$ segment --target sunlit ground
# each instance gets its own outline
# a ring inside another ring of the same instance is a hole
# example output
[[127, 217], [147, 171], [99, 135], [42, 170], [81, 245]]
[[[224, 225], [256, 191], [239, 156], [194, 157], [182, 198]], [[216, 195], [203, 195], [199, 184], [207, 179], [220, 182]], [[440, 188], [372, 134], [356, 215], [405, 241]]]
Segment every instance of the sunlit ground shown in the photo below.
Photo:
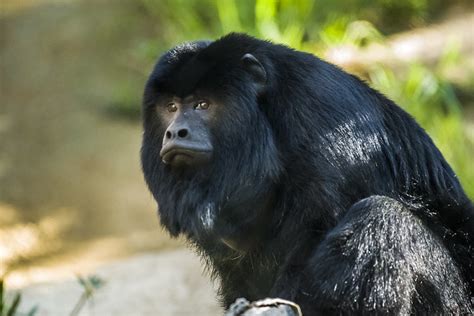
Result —
[[[64, 233], [71, 224], [69, 217], [46, 217], [36, 224], [13, 224], [5, 228], [0, 229], [0, 270], [2, 274], [8, 271], [9, 266], [13, 265], [17, 267], [7, 275], [8, 284], [10, 288], [17, 288], [33, 283], [71, 278], [78, 274], [87, 274], [95, 270], [97, 266], [113, 259], [122, 258], [134, 253], [154, 249], [165, 249], [176, 246], [176, 243], [162, 241], [159, 230], [143, 231], [138, 231], [125, 236], [114, 236], [98, 238], [88, 242], [82, 242], [71, 243], [67, 241], [63, 241]], [[14, 218], [14, 210], [2, 204], [0, 208], [0, 213], [10, 219]]]

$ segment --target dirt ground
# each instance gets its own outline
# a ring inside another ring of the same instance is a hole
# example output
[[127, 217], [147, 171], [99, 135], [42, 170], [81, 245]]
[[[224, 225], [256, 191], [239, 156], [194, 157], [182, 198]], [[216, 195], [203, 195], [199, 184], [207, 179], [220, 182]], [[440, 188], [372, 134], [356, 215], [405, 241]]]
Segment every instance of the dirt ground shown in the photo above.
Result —
[[[103, 287], [98, 290], [92, 299], [81, 310], [80, 316], [97, 315], [105, 316], [110, 315], [118, 316], [141, 315], [165, 315], [172, 316], [189, 315], [204, 316], [219, 315], [224, 313], [217, 304], [212, 286], [208, 278], [199, 274], [200, 261], [188, 249], [163, 251], [159, 254], [136, 255], [125, 260], [102, 266], [95, 274], [105, 281]], [[77, 280], [68, 280], [57, 283], [49, 283], [31, 286], [23, 290], [23, 298], [22, 311], [26, 311], [35, 306], [39, 306], [37, 316], [68, 315], [76, 304], [83, 291]]]

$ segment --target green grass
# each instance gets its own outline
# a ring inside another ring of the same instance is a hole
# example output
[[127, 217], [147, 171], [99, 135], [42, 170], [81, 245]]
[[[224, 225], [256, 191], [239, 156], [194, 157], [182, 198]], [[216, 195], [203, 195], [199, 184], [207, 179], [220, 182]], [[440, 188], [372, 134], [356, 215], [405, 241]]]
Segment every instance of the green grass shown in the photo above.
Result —
[[12, 294], [10, 299], [7, 298], [6, 292], [3, 279], [0, 279], [0, 316], [34, 316], [37, 312], [37, 307], [34, 307], [27, 312], [19, 312], [19, 308], [21, 301], [21, 295], [19, 292]]
[[468, 139], [465, 123], [463, 119], [463, 109], [455, 93], [452, 85], [443, 75], [454, 61], [452, 52], [448, 52], [435, 69], [432, 70], [422, 65], [415, 63], [410, 66], [408, 70], [397, 75], [392, 70], [382, 67], [376, 67], [372, 69], [369, 75], [372, 85], [396, 102], [415, 118], [431, 137], [458, 176], [466, 192], [471, 199], [474, 197], [474, 169], [472, 165], [472, 158], [474, 154], [474, 146], [472, 139]]

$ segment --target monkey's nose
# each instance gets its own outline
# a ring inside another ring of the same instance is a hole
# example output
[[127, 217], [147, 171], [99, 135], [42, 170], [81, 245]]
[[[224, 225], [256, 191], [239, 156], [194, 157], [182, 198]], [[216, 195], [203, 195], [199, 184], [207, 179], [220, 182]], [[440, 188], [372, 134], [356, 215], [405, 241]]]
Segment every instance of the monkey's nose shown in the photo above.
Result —
[[189, 131], [187, 128], [183, 128], [177, 129], [169, 128], [165, 133], [165, 138], [171, 140], [177, 138], [184, 138], [188, 137], [189, 133]]

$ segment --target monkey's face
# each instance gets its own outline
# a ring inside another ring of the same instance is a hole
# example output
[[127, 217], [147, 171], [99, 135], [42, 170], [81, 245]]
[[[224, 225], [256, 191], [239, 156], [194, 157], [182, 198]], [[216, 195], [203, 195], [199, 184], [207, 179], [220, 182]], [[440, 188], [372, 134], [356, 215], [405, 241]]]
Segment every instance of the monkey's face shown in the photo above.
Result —
[[211, 132], [209, 127], [211, 119], [215, 112], [209, 100], [195, 95], [191, 95], [184, 98], [174, 96], [170, 98], [161, 98], [156, 108], [157, 114], [162, 124], [166, 128], [163, 133], [162, 144], [160, 155], [162, 162], [174, 168], [191, 167], [199, 166], [210, 162], [213, 152], [213, 146], [211, 138]]
[[240, 240], [239, 235], [257, 222], [261, 214], [255, 211], [256, 206], [271, 204], [270, 198], [282, 171], [282, 167], [272, 127], [263, 110], [262, 98], [267, 82], [265, 69], [256, 57], [250, 54], [222, 54], [205, 43], [195, 43], [173, 49], [164, 55], [155, 66], [145, 87], [143, 103], [143, 124], [144, 130], [141, 154], [142, 167], [147, 185], [158, 203], [161, 222], [174, 236], [184, 233], [197, 239], [207, 236], [228, 241]]

